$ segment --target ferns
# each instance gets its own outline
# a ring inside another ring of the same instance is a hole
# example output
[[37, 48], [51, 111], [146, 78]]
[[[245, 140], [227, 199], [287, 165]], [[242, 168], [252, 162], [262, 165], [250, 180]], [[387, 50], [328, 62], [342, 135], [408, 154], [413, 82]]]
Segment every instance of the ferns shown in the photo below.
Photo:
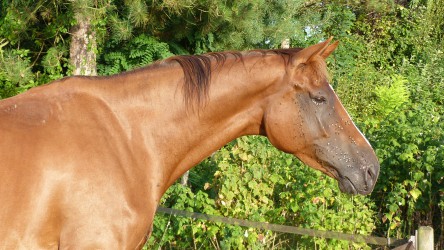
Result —
[[105, 47], [105, 51], [101, 55], [98, 64], [98, 71], [100, 75], [108, 75], [115, 74], [150, 64], [154, 61], [174, 55], [170, 52], [168, 44], [158, 41], [153, 37], [143, 34], [138, 36], [126, 43], [124, 42], [111, 42]]
[[407, 80], [403, 77], [399, 75], [395, 75], [390, 78], [392, 82], [389, 87], [384, 85], [382, 86], [376, 86], [375, 93], [378, 98], [378, 101], [376, 105], [376, 111], [381, 117], [385, 117], [397, 108], [409, 100], [409, 92], [406, 86]]

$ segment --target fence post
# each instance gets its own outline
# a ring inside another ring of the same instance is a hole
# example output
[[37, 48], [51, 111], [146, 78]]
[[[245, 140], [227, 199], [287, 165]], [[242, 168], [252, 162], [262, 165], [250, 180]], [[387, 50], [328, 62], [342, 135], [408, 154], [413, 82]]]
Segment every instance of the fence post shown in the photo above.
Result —
[[434, 239], [433, 228], [429, 226], [420, 226], [417, 233], [417, 240], [416, 238], [417, 244], [417, 250], [433, 250], [434, 248]]

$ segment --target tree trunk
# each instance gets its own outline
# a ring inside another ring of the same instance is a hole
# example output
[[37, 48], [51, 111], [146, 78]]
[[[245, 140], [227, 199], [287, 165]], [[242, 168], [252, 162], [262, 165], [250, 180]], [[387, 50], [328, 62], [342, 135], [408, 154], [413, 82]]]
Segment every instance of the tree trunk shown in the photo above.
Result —
[[185, 186], [189, 186], [188, 185], [189, 171], [185, 172], [183, 176], [181, 178], [181, 185]]
[[71, 39], [72, 37], [70, 48], [70, 60], [73, 67], [73, 75], [97, 75], [96, 64], [96, 49], [97, 47], [95, 33], [91, 27], [91, 19], [87, 17], [83, 18], [78, 18], [76, 26], [72, 27], [71, 32]]

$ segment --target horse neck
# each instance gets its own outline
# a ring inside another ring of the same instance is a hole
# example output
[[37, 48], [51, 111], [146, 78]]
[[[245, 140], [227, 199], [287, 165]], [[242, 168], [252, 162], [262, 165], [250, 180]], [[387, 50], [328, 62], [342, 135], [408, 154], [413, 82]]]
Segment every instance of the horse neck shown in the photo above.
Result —
[[154, 128], [158, 130], [155, 134], [157, 155], [161, 157], [161, 161], [165, 172], [164, 176], [169, 176], [167, 182], [169, 186], [186, 171], [235, 138], [245, 135], [260, 134], [264, 111], [271, 96], [277, 93], [285, 73], [284, 61], [279, 56], [263, 55], [253, 57], [244, 57], [243, 62], [232, 58], [227, 60], [224, 65], [213, 72], [208, 98], [200, 107], [186, 107], [181, 97], [176, 94], [169, 100], [168, 114], [158, 118], [164, 119], [163, 126]]

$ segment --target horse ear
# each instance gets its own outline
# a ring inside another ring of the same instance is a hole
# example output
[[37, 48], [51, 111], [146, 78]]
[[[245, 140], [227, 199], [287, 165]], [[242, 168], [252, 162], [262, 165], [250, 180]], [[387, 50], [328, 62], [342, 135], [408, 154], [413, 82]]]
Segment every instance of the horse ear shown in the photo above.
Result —
[[320, 54], [325, 60], [338, 46], [339, 44], [339, 41], [335, 41], [334, 43], [327, 46]]
[[319, 55], [325, 58], [327, 58], [336, 48], [338, 44], [338, 41], [330, 45], [329, 44], [333, 38], [334, 37], [331, 37], [325, 41], [308, 47], [304, 49], [297, 53], [297, 55], [292, 63], [292, 65], [296, 65], [300, 63], [304, 63], [308, 62], [313, 59], [317, 56]]

